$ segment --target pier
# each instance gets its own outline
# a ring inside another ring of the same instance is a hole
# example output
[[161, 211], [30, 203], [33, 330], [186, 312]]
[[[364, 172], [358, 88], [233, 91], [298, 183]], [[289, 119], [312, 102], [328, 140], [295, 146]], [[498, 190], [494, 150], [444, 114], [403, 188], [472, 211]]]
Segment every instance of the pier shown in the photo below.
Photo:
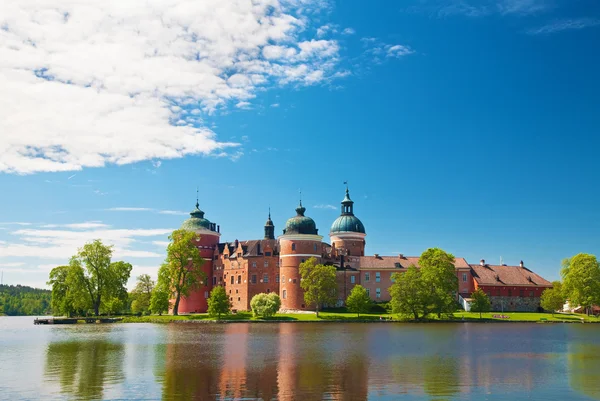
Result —
[[90, 317], [68, 318], [58, 318], [53, 317], [49, 318], [38, 318], [34, 319], [34, 325], [41, 325], [64, 324], [76, 324], [80, 322], [89, 324], [94, 323], [114, 323], [118, 322], [122, 320], [122, 318], [102, 318]]

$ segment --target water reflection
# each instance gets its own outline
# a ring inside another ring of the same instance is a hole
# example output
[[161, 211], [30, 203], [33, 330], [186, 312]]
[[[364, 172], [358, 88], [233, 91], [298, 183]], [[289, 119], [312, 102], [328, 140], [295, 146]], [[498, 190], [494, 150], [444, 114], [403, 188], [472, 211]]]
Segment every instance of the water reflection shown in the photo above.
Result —
[[569, 383], [573, 389], [580, 392], [593, 399], [600, 400], [600, 383], [599, 379], [600, 365], [600, 345], [593, 345], [575, 344], [570, 347], [568, 356], [569, 374]]
[[123, 345], [119, 343], [114, 343], [101, 339], [87, 340], [83, 340], [52, 342], [48, 345], [46, 355], [45, 377], [47, 381], [58, 383], [63, 394], [73, 396], [79, 399], [99, 399], [103, 397], [104, 385], [111, 383], [118, 383], [124, 379], [123, 370]]

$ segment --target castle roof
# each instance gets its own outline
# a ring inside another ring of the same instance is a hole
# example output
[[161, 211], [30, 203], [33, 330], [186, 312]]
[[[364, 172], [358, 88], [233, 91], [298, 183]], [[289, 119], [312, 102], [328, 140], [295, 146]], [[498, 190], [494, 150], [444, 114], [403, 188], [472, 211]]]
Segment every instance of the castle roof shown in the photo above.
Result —
[[[377, 255], [375, 256], [364, 256], [360, 257], [360, 268], [396, 269], [400, 268], [405, 269], [412, 265], [419, 267], [419, 256], [381, 256]], [[464, 258], [455, 258], [454, 266], [457, 268], [469, 268], [469, 265]]]
[[316, 224], [313, 219], [303, 215], [306, 210], [302, 205], [302, 201], [296, 209], [297, 215], [287, 220], [283, 233], [284, 235], [289, 234], [306, 234], [317, 235], [318, 231], [316, 227]]
[[[242, 256], [246, 257], [259, 256], [264, 255], [264, 251], [268, 248], [272, 249], [273, 255], [278, 255], [277, 240], [271, 239], [262, 239], [260, 240], [256, 240], [238, 241], [238, 244], [241, 244], [243, 252]], [[228, 249], [230, 256], [235, 258], [237, 249], [234, 242], [232, 243], [219, 243], [218, 245], [219, 253], [224, 253], [226, 246]]]
[[552, 287], [552, 283], [533, 272], [525, 267], [518, 266], [492, 265], [484, 264], [483, 266], [479, 264], [470, 265], [474, 278], [478, 285], [487, 286], [500, 286], [507, 285], [530, 286]]
[[346, 188], [345, 198], [341, 201], [342, 207], [342, 212], [340, 216], [334, 221], [330, 229], [330, 234], [333, 234], [343, 232], [353, 232], [365, 234], [365, 228], [363, 224], [353, 213], [353, 206], [354, 202], [350, 199], [349, 190], [350, 189]]

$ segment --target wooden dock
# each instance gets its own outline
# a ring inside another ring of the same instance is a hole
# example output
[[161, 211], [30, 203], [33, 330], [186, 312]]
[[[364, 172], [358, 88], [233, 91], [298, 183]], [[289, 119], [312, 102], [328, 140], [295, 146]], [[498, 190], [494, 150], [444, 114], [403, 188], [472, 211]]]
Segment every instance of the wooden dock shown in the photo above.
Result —
[[41, 325], [64, 324], [76, 324], [80, 322], [89, 324], [94, 323], [114, 323], [118, 322], [122, 320], [122, 318], [91, 317], [69, 318], [58, 318], [52, 317], [50, 318], [38, 318], [34, 319], [34, 325]]

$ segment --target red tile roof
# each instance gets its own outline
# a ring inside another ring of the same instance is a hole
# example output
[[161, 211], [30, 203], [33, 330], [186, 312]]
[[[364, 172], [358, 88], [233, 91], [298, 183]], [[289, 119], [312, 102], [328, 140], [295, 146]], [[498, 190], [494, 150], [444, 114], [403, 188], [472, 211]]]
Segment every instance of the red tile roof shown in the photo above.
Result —
[[525, 267], [500, 265], [485, 265], [475, 264], [471, 266], [474, 278], [478, 284], [484, 286], [495, 286], [510, 285], [529, 286], [552, 287], [551, 283]]
[[[373, 268], [388, 269], [407, 268], [412, 265], [419, 267], [418, 262], [420, 257], [412, 256], [364, 256], [360, 258], [360, 268]], [[455, 258], [455, 268], [467, 268], [470, 266], [464, 258]], [[400, 263], [400, 268], [395, 264]]]

